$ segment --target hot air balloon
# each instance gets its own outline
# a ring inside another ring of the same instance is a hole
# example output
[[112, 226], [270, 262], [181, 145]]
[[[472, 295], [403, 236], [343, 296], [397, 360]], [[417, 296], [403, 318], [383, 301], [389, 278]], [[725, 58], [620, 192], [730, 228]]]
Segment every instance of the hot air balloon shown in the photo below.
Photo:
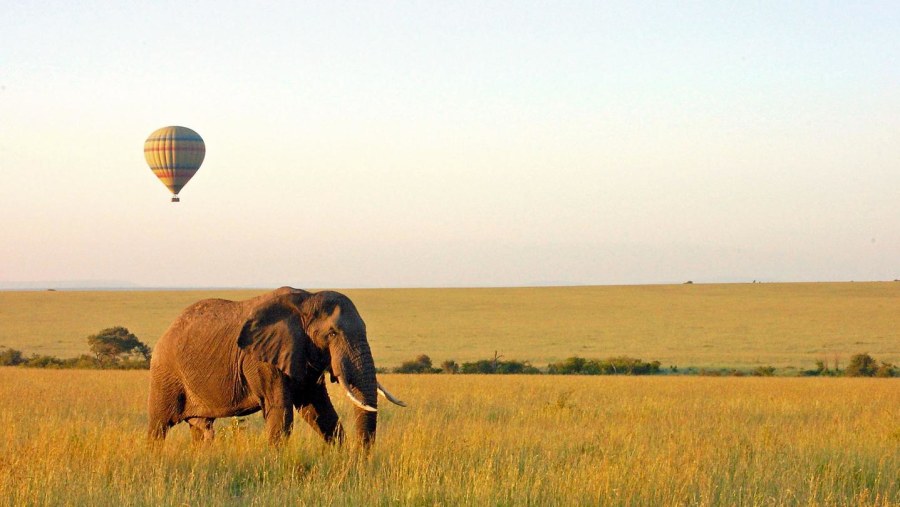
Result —
[[172, 202], [180, 202], [178, 194], [199, 169], [205, 157], [205, 145], [201, 137], [194, 131], [188, 128], [180, 126], [167, 126], [159, 129], [150, 134], [144, 144], [144, 152], [145, 158], [152, 171], [173, 195]]

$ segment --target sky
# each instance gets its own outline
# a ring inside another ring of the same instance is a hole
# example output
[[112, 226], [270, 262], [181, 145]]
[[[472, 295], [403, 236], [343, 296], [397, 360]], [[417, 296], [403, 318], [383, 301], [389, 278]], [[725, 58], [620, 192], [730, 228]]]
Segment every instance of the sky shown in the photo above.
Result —
[[[900, 7], [898, 2], [407, 2], [19, 2], [4, 2], [0, 37], [0, 287], [55, 283], [160, 287], [328, 287], [493, 286], [707, 282], [889, 280], [900, 278]], [[204, 138], [207, 151], [203, 165], [174, 203], [143, 160], [143, 142], [152, 131], [165, 125], [189, 126]]]

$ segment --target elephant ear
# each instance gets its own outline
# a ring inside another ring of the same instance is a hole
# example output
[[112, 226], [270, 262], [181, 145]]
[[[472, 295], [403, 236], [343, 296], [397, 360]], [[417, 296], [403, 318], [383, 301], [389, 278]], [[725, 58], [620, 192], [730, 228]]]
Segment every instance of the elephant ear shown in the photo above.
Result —
[[288, 376], [294, 378], [300, 378], [302, 365], [302, 342], [305, 336], [299, 316], [291, 306], [279, 302], [275, 302], [256, 309], [243, 325], [237, 344], [243, 350], [260, 360], [273, 365]]

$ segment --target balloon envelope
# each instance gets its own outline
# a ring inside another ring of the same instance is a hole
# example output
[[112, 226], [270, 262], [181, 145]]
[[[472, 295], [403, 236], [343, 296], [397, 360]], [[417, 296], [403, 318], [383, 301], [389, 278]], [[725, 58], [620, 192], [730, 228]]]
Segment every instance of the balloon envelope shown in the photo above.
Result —
[[174, 196], [172, 201], [177, 201], [177, 195], [198, 170], [205, 158], [205, 145], [201, 137], [194, 131], [188, 128], [180, 126], [167, 126], [159, 129], [150, 134], [144, 145], [144, 152], [145, 158], [152, 171]]

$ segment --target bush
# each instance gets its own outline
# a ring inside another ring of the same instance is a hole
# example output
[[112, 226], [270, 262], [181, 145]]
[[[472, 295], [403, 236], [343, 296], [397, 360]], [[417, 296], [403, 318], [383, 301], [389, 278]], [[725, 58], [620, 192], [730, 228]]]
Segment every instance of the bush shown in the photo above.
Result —
[[624, 357], [616, 357], [608, 359], [605, 364], [601, 363], [601, 366], [608, 375], [610, 373], [615, 374], [640, 375], [659, 373], [661, 364], [658, 360], [648, 363], [638, 359], [622, 356]]
[[491, 374], [496, 373], [496, 365], [494, 361], [490, 360], [481, 360], [474, 362], [464, 362], [461, 366], [461, 373], [466, 374]]
[[441, 365], [441, 369], [442, 373], [455, 374], [459, 373], [460, 368], [459, 364], [452, 360], [445, 360]]
[[898, 376], [898, 372], [895, 366], [890, 363], [882, 362], [881, 366], [876, 370], [875, 375], [877, 377], [885, 378], [890, 377]]
[[432, 367], [432, 361], [429, 356], [422, 354], [413, 360], [404, 362], [398, 367], [394, 369], [394, 373], [420, 374], [425, 373], [439, 373], [441, 370]]
[[5, 347], [0, 347], [0, 366], [14, 366], [22, 364], [25, 362], [22, 352], [18, 350]]
[[848, 365], [844, 372], [846, 376], [855, 377], [865, 376], [870, 377], [874, 376], [878, 370], [878, 365], [874, 358], [868, 354], [866, 353], [852, 356]]
[[53, 356], [32, 354], [23, 364], [24, 366], [34, 368], [62, 368], [65, 364], [63, 360]]
[[752, 375], [755, 376], [763, 376], [767, 377], [770, 376], [774, 376], [776, 368], [772, 366], [759, 366], [753, 370]]
[[460, 372], [464, 374], [540, 374], [540, 370], [532, 365], [527, 361], [503, 361], [496, 359], [492, 360], [481, 360], [474, 362], [467, 362], [462, 364]]
[[831, 375], [831, 372], [828, 367], [826, 360], [822, 359], [815, 360], [816, 367], [815, 371], [817, 375]]
[[539, 369], [533, 366], [527, 361], [511, 361], [498, 361], [496, 374], [539, 374], [541, 373]]
[[598, 374], [596, 373], [590, 373], [586, 371], [587, 360], [580, 357], [574, 356], [557, 363], [552, 363], [548, 365], [548, 373], [553, 374]]
[[829, 369], [828, 365], [826, 360], [822, 359], [816, 359], [815, 362], [816, 368], [813, 370], [804, 370], [800, 372], [800, 376], [837, 376], [842, 373], [838, 370], [833, 370]]
[[548, 373], [568, 375], [574, 374], [589, 375], [613, 375], [618, 374], [633, 375], [659, 374], [661, 365], [660, 361], [645, 362], [639, 359], [623, 356], [609, 358], [605, 360], [586, 359], [575, 356], [558, 363], [551, 363], [548, 367]]

